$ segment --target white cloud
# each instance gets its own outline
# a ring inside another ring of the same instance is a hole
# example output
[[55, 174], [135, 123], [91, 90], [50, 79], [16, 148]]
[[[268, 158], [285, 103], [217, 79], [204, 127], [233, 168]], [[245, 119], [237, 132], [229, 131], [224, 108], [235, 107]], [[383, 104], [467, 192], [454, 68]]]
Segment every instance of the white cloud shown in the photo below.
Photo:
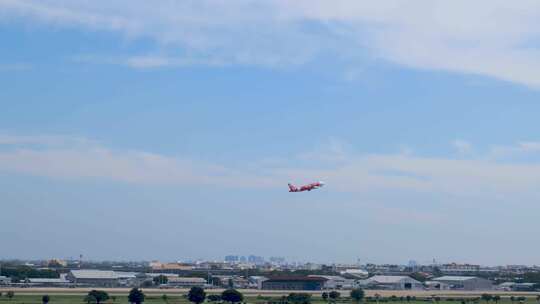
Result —
[[[248, 164], [244, 167], [233, 169], [224, 165], [181, 156], [173, 157], [148, 152], [111, 149], [87, 139], [58, 136], [24, 136], [3, 134], [0, 138], [0, 172], [7, 172], [70, 180], [93, 179], [115, 181], [137, 184], [194, 185], [218, 187], [283, 188], [288, 181], [307, 182], [321, 179], [328, 183], [328, 191], [356, 193], [382, 193], [400, 191], [408, 191], [414, 193], [427, 193], [455, 197], [499, 199], [513, 197], [538, 198], [538, 181], [540, 177], [540, 162], [514, 162], [511, 157], [502, 161], [502, 153], [499, 158], [479, 157], [472, 159], [455, 159], [440, 157], [421, 157], [410, 154], [361, 154], [345, 153], [344, 144], [334, 139], [329, 149], [322, 149], [323, 157], [315, 158], [318, 153], [306, 153], [292, 159], [273, 161], [269, 163], [263, 160], [257, 164]], [[519, 143], [514, 147], [506, 147], [508, 152], [518, 149], [540, 151], [536, 142]], [[299, 161], [306, 161], [305, 155], [309, 155], [310, 166], [299, 165]]]
[[460, 139], [453, 141], [453, 144], [458, 153], [462, 154], [466, 154], [471, 152], [472, 150], [472, 146], [469, 142], [462, 140], [458, 140]]
[[157, 54], [159, 55], [144, 55], [121, 57], [103, 56], [105, 55], [79, 55], [72, 57], [73, 61], [82, 63], [103, 64], [113, 64], [126, 66], [139, 69], [150, 69], [166, 67], [182, 67], [195, 65], [214, 66], [227, 66], [233, 64], [233, 62], [228, 62], [218, 58], [212, 58], [208, 57], [204, 58], [190, 57], [185, 56], [183, 57], [179, 57]]
[[245, 185], [249, 186], [268, 187], [272, 182], [263, 177], [242, 173], [217, 165], [180, 157], [172, 157], [141, 151], [134, 151], [116, 150], [105, 147], [93, 141], [82, 138], [76, 138], [60, 136], [31, 136], [9, 135], [0, 135], [0, 160], [0, 172], [10, 172], [70, 180], [77, 179], [100, 179], [139, 184], [162, 184], [213, 185], [227, 187]]
[[131, 0], [103, 1], [30, 0], [0, 0], [0, 17], [9, 18], [16, 16], [60, 26], [78, 26], [93, 30], [105, 30], [123, 33], [128, 38], [148, 37], [158, 42], [162, 51], [169, 54], [157, 56], [149, 54], [135, 57], [122, 62], [131, 66], [141, 68], [211, 63], [230, 64], [252, 64], [268, 66], [280, 66], [301, 64], [321, 54], [331, 53], [353, 61], [368, 49], [372, 56], [415, 68], [443, 70], [483, 75], [535, 87], [540, 86], [540, 51], [538, 47], [540, 32], [540, 3], [532, 0], [519, 1], [487, 0], [471, 1], [415, 0], [364, 1], [348, 0], [326, 1], [243, 0], [155, 1]]

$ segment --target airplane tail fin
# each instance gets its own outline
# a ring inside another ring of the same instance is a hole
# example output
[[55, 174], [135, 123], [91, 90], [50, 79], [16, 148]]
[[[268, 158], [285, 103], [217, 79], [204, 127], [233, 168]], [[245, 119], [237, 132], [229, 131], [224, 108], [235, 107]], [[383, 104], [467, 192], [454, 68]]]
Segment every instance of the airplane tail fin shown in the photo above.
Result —
[[293, 185], [289, 183], [288, 185], [289, 189], [289, 192], [296, 192], [298, 189]]

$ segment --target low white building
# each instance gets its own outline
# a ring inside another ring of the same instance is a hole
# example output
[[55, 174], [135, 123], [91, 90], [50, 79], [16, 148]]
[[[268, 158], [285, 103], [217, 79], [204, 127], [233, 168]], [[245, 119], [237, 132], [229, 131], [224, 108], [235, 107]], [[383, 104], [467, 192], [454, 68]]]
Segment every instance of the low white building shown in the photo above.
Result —
[[354, 280], [350, 279], [347, 279], [340, 276], [324, 275], [311, 275], [308, 277], [321, 277], [326, 279], [325, 283], [324, 281], [323, 289], [352, 289], [354, 285]]
[[29, 278], [26, 280], [28, 284], [32, 286], [49, 287], [65, 287], [70, 285], [73, 284], [64, 277], [60, 277], [62, 278]]
[[263, 276], [250, 276], [248, 279], [249, 282], [253, 288], [262, 289], [262, 283], [267, 280], [267, 278]]
[[169, 276], [167, 285], [173, 287], [182, 288], [201, 287], [205, 287], [206, 283], [207, 283], [205, 279], [196, 277], [170, 277]]
[[450, 264], [446, 264], [439, 266], [440, 271], [444, 274], [470, 274], [477, 273], [479, 272], [481, 267], [479, 265], [463, 264], [452, 263]]
[[136, 286], [138, 282], [137, 275], [137, 273], [133, 272], [123, 272], [115, 271], [115, 274], [117, 278], [118, 285], [127, 287], [128, 286]]
[[4, 276], [0, 276], [0, 285], [7, 285], [11, 283], [11, 278]]
[[379, 275], [366, 279], [370, 284], [376, 288], [394, 290], [419, 290], [423, 289], [423, 284], [420, 282], [408, 276], [394, 276]]

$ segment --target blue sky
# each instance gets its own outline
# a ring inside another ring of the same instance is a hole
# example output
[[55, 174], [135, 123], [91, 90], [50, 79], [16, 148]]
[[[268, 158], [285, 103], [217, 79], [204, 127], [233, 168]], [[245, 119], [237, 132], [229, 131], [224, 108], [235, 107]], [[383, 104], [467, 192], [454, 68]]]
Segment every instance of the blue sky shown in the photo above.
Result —
[[[227, 254], [278, 255], [294, 260], [325, 262], [381, 262], [404, 263], [411, 259], [426, 263], [432, 260], [487, 264], [540, 263], [535, 253], [539, 248], [528, 235], [540, 227], [533, 215], [538, 214], [540, 159], [539, 90], [540, 86], [538, 4], [532, 2], [510, 3], [503, 1], [412, 1], [332, 1], [160, 1], [150, 6], [146, 1], [78, 2], [59, 0], [0, 0], [0, 108], [0, 180], [2, 216], [0, 234], [3, 244], [0, 258], [46, 258], [84, 255], [92, 259], [218, 259]], [[286, 182], [303, 183], [324, 179], [329, 185], [320, 191], [298, 194], [287, 193]]]

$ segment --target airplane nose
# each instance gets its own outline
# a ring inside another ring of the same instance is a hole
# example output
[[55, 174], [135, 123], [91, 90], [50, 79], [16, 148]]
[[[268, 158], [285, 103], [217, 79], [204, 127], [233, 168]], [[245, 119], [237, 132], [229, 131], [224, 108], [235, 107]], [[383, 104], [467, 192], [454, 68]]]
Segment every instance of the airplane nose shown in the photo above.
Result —
[[322, 186], [326, 185], [325, 184], [325, 182], [321, 181], [318, 183]]

